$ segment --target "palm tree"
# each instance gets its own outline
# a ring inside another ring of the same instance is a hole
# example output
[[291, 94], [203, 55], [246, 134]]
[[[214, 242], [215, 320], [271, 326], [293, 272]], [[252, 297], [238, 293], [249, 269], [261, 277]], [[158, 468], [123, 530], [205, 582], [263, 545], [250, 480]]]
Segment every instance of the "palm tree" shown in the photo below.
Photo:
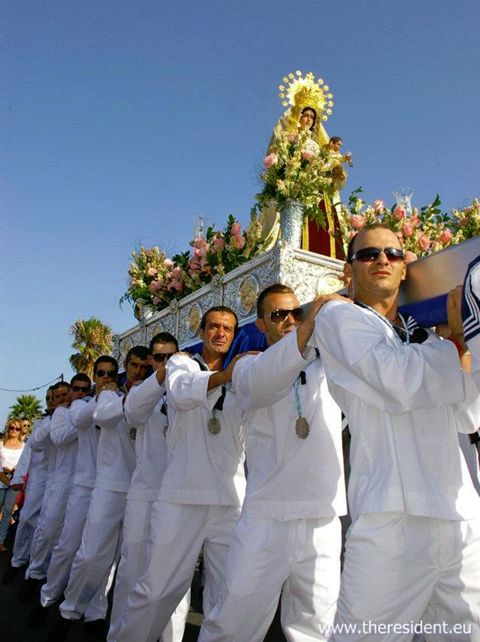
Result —
[[16, 402], [11, 406], [8, 418], [10, 419], [14, 417], [16, 418], [29, 419], [31, 423], [42, 414], [42, 403], [35, 395], [29, 394], [25, 394], [17, 397]]
[[98, 318], [92, 317], [90, 319], [84, 320], [77, 320], [70, 329], [70, 334], [75, 338], [71, 346], [78, 352], [71, 355], [69, 360], [72, 367], [77, 373], [83, 372], [91, 377], [93, 373], [93, 366], [96, 359], [103, 354], [110, 354], [112, 347], [112, 332], [109, 326], [105, 325]]

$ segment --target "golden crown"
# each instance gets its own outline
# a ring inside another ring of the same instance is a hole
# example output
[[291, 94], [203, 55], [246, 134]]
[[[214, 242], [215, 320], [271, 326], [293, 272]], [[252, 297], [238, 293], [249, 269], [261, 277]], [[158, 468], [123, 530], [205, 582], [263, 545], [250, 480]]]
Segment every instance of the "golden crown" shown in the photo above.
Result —
[[326, 121], [332, 113], [333, 101], [333, 95], [330, 91], [329, 86], [325, 84], [323, 79], [316, 80], [314, 75], [311, 71], [303, 77], [302, 72], [297, 70], [295, 73], [290, 73], [283, 78], [283, 84], [279, 84], [279, 95], [282, 101], [282, 106], [292, 105], [296, 111], [300, 111], [305, 107], [309, 106], [315, 109], [320, 114], [321, 120]]

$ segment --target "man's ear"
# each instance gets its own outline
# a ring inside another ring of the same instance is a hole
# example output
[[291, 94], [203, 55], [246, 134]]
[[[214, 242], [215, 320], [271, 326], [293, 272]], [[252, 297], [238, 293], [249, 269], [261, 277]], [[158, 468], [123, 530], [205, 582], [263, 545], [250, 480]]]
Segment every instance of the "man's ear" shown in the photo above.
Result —
[[258, 318], [255, 320], [255, 324], [256, 326], [260, 331], [261, 332], [265, 334], [266, 332], [265, 322], [264, 322], [263, 318]]
[[404, 281], [407, 277], [407, 264], [405, 263], [404, 262], [403, 269], [401, 280]]

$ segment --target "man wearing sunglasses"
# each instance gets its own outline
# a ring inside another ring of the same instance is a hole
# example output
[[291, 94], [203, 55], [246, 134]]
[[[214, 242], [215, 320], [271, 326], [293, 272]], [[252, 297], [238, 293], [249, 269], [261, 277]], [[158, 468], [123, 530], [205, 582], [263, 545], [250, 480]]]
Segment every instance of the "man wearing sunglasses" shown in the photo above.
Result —
[[[46, 576], [51, 557], [62, 528], [68, 497], [72, 487], [78, 447], [76, 434], [71, 425], [72, 414], [78, 410], [78, 401], [90, 392], [90, 380], [87, 375], [80, 373], [71, 378], [71, 383], [59, 382], [53, 388], [53, 398], [56, 406], [47, 431], [43, 436], [45, 442], [50, 442], [49, 458], [52, 457], [52, 463], [49, 467], [49, 481], [34, 537], [29, 564], [25, 577], [25, 582], [19, 592], [19, 601], [26, 602], [31, 598], [36, 587]], [[37, 441], [41, 436], [38, 431], [31, 447], [36, 449]], [[39, 447], [44, 448], [45, 443], [41, 443]]]
[[[334, 642], [411, 641], [417, 623], [448, 627], [428, 640], [457, 640], [480, 639], [480, 612], [478, 598], [480, 587], [480, 502], [459, 447], [457, 432], [473, 432], [479, 425], [479, 398], [471, 378], [460, 369], [460, 341], [441, 340], [425, 330], [417, 343], [406, 318], [397, 311], [399, 287], [406, 274], [401, 245], [395, 234], [381, 223], [361, 230], [350, 244], [345, 272], [351, 278], [355, 305], [329, 301], [317, 315], [311, 343], [320, 349], [332, 395], [347, 416], [352, 437], [350, 456], [349, 505], [353, 522], [348, 534], [336, 625], [356, 627], [354, 631], [338, 628], [331, 638]], [[453, 312], [456, 294], [449, 294], [449, 324], [454, 336], [458, 333]]]
[[[116, 381], [112, 376], [109, 381], [102, 382], [96, 391], [93, 420], [100, 431], [97, 454], [97, 465], [96, 476], [80, 546], [74, 558], [68, 583], [64, 593], [65, 599], [60, 605], [61, 618], [45, 638], [50, 642], [57, 642], [67, 637], [71, 624], [85, 615], [88, 632], [105, 635], [105, 622], [102, 616], [104, 610], [96, 608], [95, 600], [103, 588], [118, 554], [127, 493], [135, 464], [135, 429], [126, 422], [123, 412], [124, 394], [119, 391]], [[134, 375], [139, 380], [147, 376], [149, 349], [143, 346], [135, 346], [128, 351], [125, 361], [127, 376], [126, 388], [132, 387]], [[97, 375], [102, 369], [104, 377], [107, 367], [97, 369]], [[129, 367], [131, 361], [135, 362], [135, 368]]]
[[189, 589], [199, 554], [203, 547], [206, 580], [203, 598], [204, 613], [208, 613], [215, 603], [220, 585], [224, 563], [244, 494], [245, 483], [240, 413], [235, 398], [227, 388], [231, 380], [232, 363], [224, 370], [223, 365], [237, 330], [238, 322], [235, 312], [226, 306], [217, 306], [205, 311], [200, 324], [200, 335], [203, 341], [202, 353], [191, 358], [183, 354], [175, 355], [168, 360], [166, 382], [169, 425], [166, 435], [168, 457], [158, 495], [152, 506], [148, 562], [142, 576], [129, 595], [125, 616], [114, 642], [151, 642], [167, 625], [173, 613]]
[[[136, 427], [136, 465], [128, 492], [122, 536], [121, 556], [116, 577], [109, 631], [107, 640], [115, 640], [125, 613], [128, 595], [139, 579], [145, 567], [147, 556], [147, 545], [150, 534], [150, 515], [153, 502], [157, 497], [167, 460], [166, 434], [168, 429], [168, 424], [164, 384], [167, 362], [179, 350], [176, 338], [168, 332], [162, 332], [152, 338], [149, 345], [150, 355], [148, 360], [154, 371], [146, 380], [130, 389], [124, 405], [125, 416], [129, 424]], [[176, 611], [169, 625], [169, 632], [165, 631], [161, 640], [182, 641], [189, 604], [188, 597]], [[162, 630], [157, 632], [156, 638], [161, 638]]]
[[[15, 538], [12, 557], [10, 561], [10, 566], [2, 577], [2, 583], [10, 583], [14, 578], [19, 568], [28, 563], [32, 542], [43, 500], [47, 478], [48, 456], [48, 450], [46, 449], [36, 451], [31, 448], [32, 438], [30, 437], [27, 441], [12, 481], [12, 485], [18, 484], [19, 490], [23, 484], [23, 476], [28, 473], [28, 480], [25, 490], [25, 499], [21, 512]], [[49, 424], [54, 408], [52, 386], [46, 392], [46, 412], [35, 422], [31, 435], [36, 433], [44, 423]]]
[[306, 318], [293, 289], [281, 284], [275, 284], [262, 291], [257, 302], [257, 326], [266, 336], [268, 347], [262, 354], [244, 356], [235, 364], [232, 377], [234, 391], [244, 414], [248, 473], [246, 494], [241, 517], [235, 529], [225, 568], [225, 576], [219, 599], [214, 609], [206, 615], [199, 637], [200, 642], [259, 642], [264, 639], [281, 597], [282, 627], [288, 640], [327, 640], [334, 615], [340, 580], [340, 559], [341, 531], [339, 516], [346, 512], [341, 435], [341, 412], [329, 394], [321, 360], [314, 349], [305, 350], [312, 329], [315, 309]]
[[[42, 587], [40, 595], [40, 604], [29, 614], [29, 623], [31, 627], [41, 625], [48, 615], [48, 610], [61, 596], [68, 582], [72, 563], [80, 544], [92, 493], [95, 484], [97, 452], [100, 432], [93, 421], [93, 412], [95, 408], [95, 398], [90, 394], [82, 398], [76, 407], [72, 403], [71, 432], [78, 437], [78, 452], [72, 490], [69, 497], [61, 534], [53, 552], [47, 574], [47, 581]], [[96, 359], [93, 370], [93, 378], [96, 392], [116, 380], [118, 369], [117, 361], [110, 356], [104, 355]], [[103, 585], [86, 613], [86, 620], [105, 618], [107, 602]], [[77, 384], [85, 388], [82, 392], [86, 392], [91, 387], [85, 381]]]

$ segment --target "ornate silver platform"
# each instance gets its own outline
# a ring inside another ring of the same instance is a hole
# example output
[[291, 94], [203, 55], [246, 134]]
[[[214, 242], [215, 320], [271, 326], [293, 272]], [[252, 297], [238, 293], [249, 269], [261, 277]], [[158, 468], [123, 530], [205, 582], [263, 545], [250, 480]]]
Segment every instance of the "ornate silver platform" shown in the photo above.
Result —
[[159, 332], [166, 331], [177, 337], [181, 348], [186, 348], [199, 342], [198, 333], [201, 317], [208, 308], [217, 305], [225, 305], [234, 309], [239, 318], [240, 327], [256, 319], [255, 306], [258, 293], [270, 284], [280, 282], [293, 288], [302, 304], [312, 300], [319, 294], [335, 292], [344, 286], [338, 278], [343, 268], [343, 262], [311, 252], [294, 248], [286, 242], [278, 241], [273, 249], [253, 259], [222, 277], [215, 276], [212, 282], [195, 292], [179, 300], [173, 300], [167, 308], [153, 314], [134, 327], [114, 337], [114, 345], [113, 356], [122, 361], [129, 349], [135, 345], [147, 345], [153, 335]]

